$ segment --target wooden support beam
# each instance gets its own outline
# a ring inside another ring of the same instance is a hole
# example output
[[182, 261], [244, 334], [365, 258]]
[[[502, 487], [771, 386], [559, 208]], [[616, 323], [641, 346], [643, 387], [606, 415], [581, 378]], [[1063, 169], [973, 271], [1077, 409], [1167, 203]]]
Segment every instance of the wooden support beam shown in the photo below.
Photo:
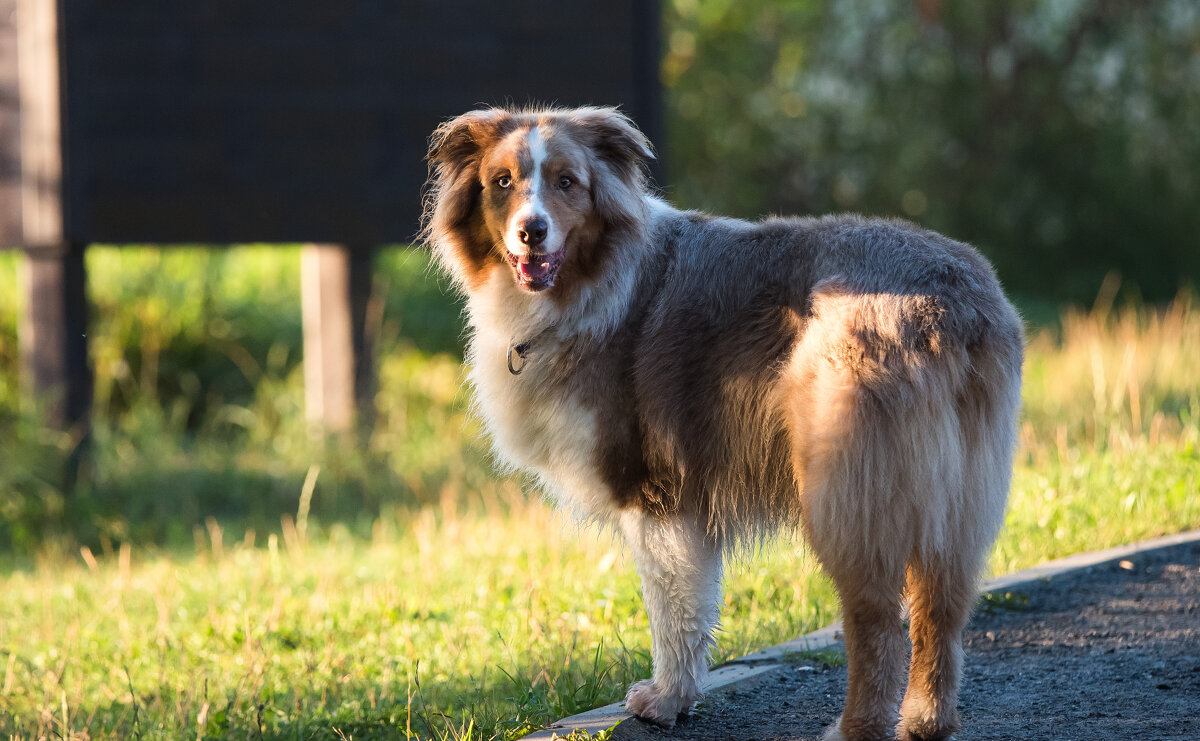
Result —
[[86, 275], [83, 244], [71, 244], [57, 250], [43, 249], [28, 251], [22, 263], [21, 285], [24, 291], [24, 309], [19, 328], [22, 382], [27, 398], [45, 411], [47, 424], [58, 429], [76, 429], [81, 438], [87, 433], [93, 390], [93, 378], [88, 356], [87, 337]]
[[367, 318], [370, 302], [373, 250], [353, 250], [342, 244], [309, 244], [302, 249], [301, 264], [306, 400], [306, 416], [315, 431], [342, 432], [352, 428], [357, 405], [359, 422], [365, 426], [372, 421], [375, 385], [373, 333], [367, 331]]
[[349, 254], [344, 246], [333, 244], [309, 244], [302, 248], [301, 265], [304, 373], [306, 392], [306, 415], [311, 425], [321, 431], [339, 432], [350, 428], [352, 421], [353, 399], [353, 349], [348, 281], [349, 273]]
[[46, 422], [53, 427], [75, 429], [82, 440], [88, 431], [93, 385], [87, 342], [86, 274], [83, 242], [69, 242], [64, 229], [59, 22], [59, 3], [46, 0], [16, 0], [17, 54], [21, 125], [21, 200], [22, 242], [28, 251], [21, 270], [25, 309], [19, 327], [23, 387], [29, 399], [46, 412]]
[[359, 428], [365, 431], [373, 427], [375, 419], [375, 398], [378, 388], [378, 379], [376, 357], [376, 341], [381, 320], [382, 307], [373, 292], [374, 280], [373, 264], [378, 250], [373, 248], [350, 249], [348, 278], [351, 309], [351, 325], [354, 363], [354, 400]]

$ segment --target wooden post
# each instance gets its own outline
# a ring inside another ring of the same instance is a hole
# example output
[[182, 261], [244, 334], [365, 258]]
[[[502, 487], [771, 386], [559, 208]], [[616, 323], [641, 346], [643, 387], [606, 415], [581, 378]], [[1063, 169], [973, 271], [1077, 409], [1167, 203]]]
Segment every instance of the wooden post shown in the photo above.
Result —
[[92, 370], [88, 359], [86, 293], [86, 273], [84, 261], [84, 244], [71, 244], [57, 250], [45, 248], [28, 251], [22, 265], [20, 281], [24, 289], [24, 309], [19, 328], [22, 380], [27, 396], [45, 410], [47, 425], [60, 429], [77, 428], [81, 437], [87, 433], [93, 389]]
[[18, 0], [16, 7], [18, 70], [21, 117], [21, 191], [23, 244], [28, 248], [21, 279], [25, 294], [24, 313], [19, 327], [23, 384], [29, 396], [47, 411], [46, 423], [57, 428], [78, 427], [81, 438], [86, 434], [92, 396], [92, 379], [87, 348], [86, 274], [83, 243], [68, 242], [64, 226], [61, 127], [58, 3], [45, 0]]
[[348, 278], [351, 309], [351, 325], [354, 368], [354, 399], [359, 429], [368, 432], [375, 422], [375, 398], [378, 388], [376, 358], [376, 343], [382, 308], [373, 293], [374, 276], [373, 263], [378, 250], [374, 247], [350, 249]]
[[360, 423], [369, 424], [373, 411], [375, 380], [372, 339], [365, 328], [371, 285], [371, 266], [373, 250], [353, 250], [342, 244], [309, 244], [302, 249], [301, 264], [306, 400], [306, 415], [314, 430], [337, 432], [349, 430], [353, 424], [356, 401], [360, 409]]

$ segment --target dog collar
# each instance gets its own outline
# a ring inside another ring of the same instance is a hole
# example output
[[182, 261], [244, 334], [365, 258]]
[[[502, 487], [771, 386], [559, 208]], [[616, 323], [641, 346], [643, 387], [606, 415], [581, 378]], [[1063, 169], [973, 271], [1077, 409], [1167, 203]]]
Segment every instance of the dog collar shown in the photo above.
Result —
[[509, 371], [513, 376], [518, 375], [523, 371], [525, 364], [527, 355], [530, 349], [531, 341], [527, 341], [518, 344], [514, 343], [509, 345], [507, 353], [507, 366]]
[[510, 343], [507, 352], [507, 366], [510, 373], [515, 376], [520, 374], [524, 369], [527, 358], [533, 346], [555, 328], [556, 324], [553, 323], [545, 327], [531, 338], [519, 343], [514, 341]]

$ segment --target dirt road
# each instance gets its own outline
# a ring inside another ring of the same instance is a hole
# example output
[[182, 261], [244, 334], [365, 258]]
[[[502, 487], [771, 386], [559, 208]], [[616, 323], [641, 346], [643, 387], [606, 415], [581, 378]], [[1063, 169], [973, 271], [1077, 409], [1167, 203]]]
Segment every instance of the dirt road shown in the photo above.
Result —
[[[1105, 741], [1116, 739], [1200, 741], [1200, 542], [1153, 551], [1012, 590], [1012, 598], [1001, 598], [977, 611], [966, 636], [967, 667], [959, 703], [964, 726], [958, 740], [996, 741], [1050, 739], [1057, 741]], [[631, 718], [613, 729], [613, 741], [807, 741], [819, 739], [823, 728], [834, 720], [844, 698], [846, 668], [797, 657], [785, 666], [709, 694], [691, 717], [668, 732]]]

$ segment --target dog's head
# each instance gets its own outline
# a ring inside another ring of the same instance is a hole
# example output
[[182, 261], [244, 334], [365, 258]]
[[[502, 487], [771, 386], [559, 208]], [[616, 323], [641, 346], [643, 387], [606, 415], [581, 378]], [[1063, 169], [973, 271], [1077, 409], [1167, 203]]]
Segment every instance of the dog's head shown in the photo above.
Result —
[[612, 240], [641, 228], [645, 209], [645, 163], [654, 157], [649, 142], [624, 114], [610, 108], [575, 109], [520, 112], [497, 109], [473, 111], [443, 124], [432, 134], [428, 156], [430, 173], [423, 233], [456, 279], [469, 290], [484, 283], [494, 270], [509, 270], [517, 287], [527, 292], [540, 292], [593, 277], [610, 254]]

